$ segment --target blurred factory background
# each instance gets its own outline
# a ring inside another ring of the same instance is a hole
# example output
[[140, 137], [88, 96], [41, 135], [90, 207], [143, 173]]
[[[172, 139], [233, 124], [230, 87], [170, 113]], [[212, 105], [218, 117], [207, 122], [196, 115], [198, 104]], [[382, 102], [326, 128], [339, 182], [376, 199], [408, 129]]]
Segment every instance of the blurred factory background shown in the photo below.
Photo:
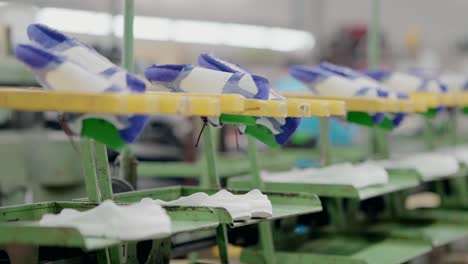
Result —
[[[150, 64], [196, 64], [199, 53], [211, 53], [244, 66], [259, 75], [265, 76], [278, 91], [306, 90], [305, 86], [288, 75], [288, 66], [294, 64], [314, 65], [324, 60], [358, 69], [367, 69], [367, 38], [372, 11], [372, 0], [341, 1], [337, 0], [135, 0], [134, 42], [136, 74], [141, 75]], [[58, 112], [34, 113], [0, 109], [0, 206], [43, 201], [63, 200], [86, 196], [85, 186], [78, 145], [80, 139], [67, 136], [63, 131]], [[405, 70], [409, 67], [419, 67], [440, 73], [455, 72], [468, 76], [468, 32], [466, 28], [468, 4], [466, 0], [389, 0], [380, 2], [381, 68]], [[18, 44], [28, 42], [25, 30], [30, 23], [42, 23], [83, 40], [117, 64], [121, 63], [123, 24], [123, 0], [0, 0], [0, 87], [21, 87], [38, 86], [34, 77], [21, 63], [14, 59], [13, 49]], [[109, 150], [114, 192], [118, 192], [179, 184], [195, 185], [203, 169], [199, 150], [196, 146], [202, 127], [201, 119], [179, 116], [153, 116], [136, 143], [130, 146], [140, 165], [131, 173], [137, 181], [123, 178], [119, 173], [118, 154]], [[368, 142], [370, 129], [335, 118], [330, 118], [330, 137], [332, 145], [347, 146]], [[219, 132], [218, 148], [225, 156], [246, 159], [247, 140], [235, 127], [225, 126]], [[303, 119], [300, 127], [285, 148], [314, 149], [320, 131], [318, 118]], [[391, 133], [408, 136], [422, 135], [425, 119], [421, 116], [408, 116], [402, 127]], [[424, 148], [423, 142], [395, 140], [390, 145], [402, 152], [413, 152]], [[163, 162], [174, 162], [188, 175], [174, 175], [168, 167], [162, 166]], [[292, 160], [298, 168], [318, 164], [317, 160]], [[468, 132], [468, 121], [459, 119], [459, 133]], [[270, 150], [267, 146], [257, 143], [260, 151]], [[247, 161], [244, 169], [250, 166]]]
[[[200, 51], [211, 51], [221, 56], [234, 57], [239, 63], [265, 66], [269, 64], [272, 71], [292, 60], [312, 63], [324, 58], [348, 57], [349, 63], [362, 64], [361, 57], [365, 56], [365, 41], [357, 41], [365, 36], [367, 23], [370, 15], [371, 1], [303, 0], [294, 1], [268, 0], [253, 1], [243, 0], [233, 2], [209, 0], [185, 1], [163, 1], [141, 0], [136, 2], [135, 36], [137, 40], [136, 56], [140, 63], [177, 63], [192, 62]], [[405, 63], [409, 54], [422, 63], [434, 67], [457, 67], [464, 64], [468, 36], [464, 32], [464, 11], [468, 3], [462, 0], [452, 0], [450, 6], [441, 1], [431, 0], [405, 1], [398, 0], [382, 2], [381, 25], [383, 42], [390, 50], [386, 60], [389, 65]], [[3, 34], [2, 40], [4, 53], [8, 42], [15, 44], [25, 39], [24, 26], [33, 21], [49, 23], [62, 30], [75, 34], [107, 51], [110, 55], [117, 56], [120, 43], [118, 38], [123, 33], [120, 26], [122, 5], [116, 1], [105, 0], [101, 1], [82, 0], [78, 1], [16, 0], [0, 2], [1, 22], [8, 32]], [[273, 79], [279, 75], [271, 73]]]
[[[282, 0], [230, 1], [208, 0], [137, 0], [135, 4], [135, 46], [136, 72], [141, 74], [143, 69], [152, 63], [194, 63], [199, 53], [206, 52], [230, 59], [268, 78], [274, 87], [280, 90], [305, 89], [302, 85], [287, 75], [287, 66], [293, 63], [312, 64], [325, 60], [357, 68], [366, 68], [367, 26], [371, 12], [371, 1], [303, 0], [288, 1]], [[37, 201], [64, 196], [74, 197], [84, 189], [80, 169], [76, 162], [78, 154], [61, 129], [56, 113], [27, 113], [2, 110], [0, 114], [0, 125], [4, 131], [0, 138], [1, 144], [13, 144], [15, 150], [1, 159], [5, 166], [12, 167], [7, 176], [17, 179], [14, 184], [4, 178], [0, 181], [1, 196], [5, 204], [22, 202], [26, 199]], [[394, 0], [381, 2], [381, 19], [382, 67], [403, 68], [409, 65], [444, 71], [454, 69], [468, 74], [468, 33], [465, 29], [465, 11], [468, 7], [468, 1], [454, 0], [448, 6], [444, 1], [430, 0]], [[106, 0], [97, 1], [91, 0], [70, 1], [52, 0], [0, 1], [0, 84], [4, 86], [36, 85], [34, 78], [22, 65], [13, 59], [12, 47], [27, 40], [25, 29], [29, 23], [40, 22], [79, 37], [115, 62], [119, 64], [122, 41], [122, 1]], [[200, 130], [199, 122], [184, 117], [153, 117], [152, 121], [133, 148], [139, 160], [166, 161], [193, 161], [197, 159], [195, 141]], [[362, 141], [367, 131], [350, 124], [332, 121], [332, 142], [336, 144], [352, 144]], [[245, 148], [245, 139], [226, 126], [222, 131], [220, 145], [224, 151], [237, 152]], [[297, 135], [301, 135], [301, 129], [310, 135], [318, 134], [317, 119], [304, 120]], [[39, 182], [36, 189], [27, 189], [26, 184], [30, 171], [38, 171], [44, 174], [42, 178], [36, 175], [33, 180]], [[143, 178], [139, 184], [144, 187], [171, 183]], [[10, 166], [17, 162], [24, 162], [28, 166]], [[23, 144], [33, 139], [36, 144]], [[315, 144], [313, 136], [307, 143]], [[18, 198], [12, 198], [19, 192]], [[293, 139], [292, 145], [298, 142]]]

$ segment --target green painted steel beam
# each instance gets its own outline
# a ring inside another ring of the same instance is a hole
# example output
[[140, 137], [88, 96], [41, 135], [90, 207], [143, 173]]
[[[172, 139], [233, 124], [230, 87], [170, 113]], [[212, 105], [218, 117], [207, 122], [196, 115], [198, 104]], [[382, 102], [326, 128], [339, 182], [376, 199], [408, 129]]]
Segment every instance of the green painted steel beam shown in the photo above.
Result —
[[[122, 61], [122, 65], [129, 73], [134, 73], [134, 0], [125, 0], [124, 5], [124, 33], [123, 38]], [[136, 187], [136, 181], [137, 181], [135, 173], [136, 159], [132, 150], [130, 146], [125, 146], [121, 151], [119, 158], [119, 177], [120, 177], [126, 180]]]
[[134, 72], [134, 29], [133, 31], [134, 23], [134, 0], [125, 0], [124, 7], [124, 31], [122, 55], [122, 66], [128, 71], [132, 73]]
[[[369, 24], [368, 38], [367, 47], [367, 60], [369, 69], [378, 69], [380, 66], [381, 54], [380, 49], [381, 45], [380, 26], [380, 0], [372, 0], [371, 9], [372, 11], [371, 16], [371, 20]], [[383, 129], [376, 127], [370, 129], [370, 141], [371, 153], [375, 158], [379, 158], [381, 159], [389, 157], [389, 150], [388, 133]]]
[[249, 167], [249, 171], [250, 177], [254, 186], [259, 189], [263, 190], [264, 185], [260, 175], [260, 169], [258, 160], [258, 156], [256, 144], [256, 140], [255, 138], [251, 136], [247, 136], [248, 142], [248, 153]]
[[95, 169], [96, 165], [95, 166], [94, 151], [94, 145], [91, 139], [85, 138], [81, 143], [81, 158], [83, 166], [85, 182], [88, 199], [93, 202], [101, 202], [102, 200], [99, 188], [97, 173]]
[[113, 194], [111, 182], [111, 178], [109, 168], [107, 152], [107, 149], [105, 145], [100, 143], [95, 142], [95, 165], [96, 173], [98, 178], [99, 188], [101, 195], [101, 200], [109, 200], [107, 199], [113, 200]]
[[217, 159], [215, 153], [216, 151], [213, 144], [212, 128], [210, 125], [206, 125], [206, 126], [202, 133], [203, 139], [203, 145], [204, 157], [205, 165], [204, 172], [201, 173], [200, 178], [200, 184], [199, 182], [200, 187], [208, 188], [212, 188], [219, 189], [220, 187], [220, 181], [217, 169]]
[[375, 69], [379, 68], [380, 64], [380, 0], [372, 0], [371, 8], [372, 12], [371, 17], [371, 21], [369, 25], [367, 49], [367, 53], [368, 67]]
[[[274, 251], [275, 251], [273, 242], [272, 227], [269, 222], [262, 222], [258, 224], [259, 240], [259, 246], [262, 248], [263, 258], [267, 264], [276, 264], [276, 259], [274, 256]], [[254, 187], [264, 191], [264, 184], [261, 177], [260, 172], [260, 166], [258, 160], [258, 153], [256, 143], [256, 139], [253, 137], [248, 135], [247, 137], [248, 151], [247, 149], [250, 168], [249, 172], [251, 181]], [[275, 213], [273, 208], [273, 214]]]

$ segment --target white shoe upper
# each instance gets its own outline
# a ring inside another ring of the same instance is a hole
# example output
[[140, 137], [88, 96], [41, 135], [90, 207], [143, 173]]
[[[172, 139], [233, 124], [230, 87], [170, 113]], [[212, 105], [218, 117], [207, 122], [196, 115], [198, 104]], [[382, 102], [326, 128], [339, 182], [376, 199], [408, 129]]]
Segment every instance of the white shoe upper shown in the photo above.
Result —
[[272, 206], [267, 196], [262, 194], [259, 190], [253, 190], [246, 194], [242, 195], [235, 195], [226, 190], [220, 190], [220, 191], [210, 196], [205, 193], [200, 192], [171, 201], [156, 200], [157, 203], [168, 206], [190, 206], [213, 207], [225, 208], [230, 214], [234, 221], [245, 221], [254, 218], [266, 218], [272, 216]]
[[430, 152], [426, 153], [422, 153], [412, 154], [405, 157], [401, 157], [397, 159], [386, 160], [372, 161], [372, 163], [377, 164], [384, 167], [388, 169], [397, 168], [407, 168], [414, 169], [426, 180], [430, 180], [436, 178], [451, 176], [455, 175], [459, 169], [459, 164], [456, 158], [452, 155], [446, 155], [445, 153]]
[[463, 164], [468, 165], [468, 146], [466, 145], [457, 145], [459, 146], [450, 147], [439, 149], [436, 151], [447, 155], [451, 155], [457, 159], [457, 161]]
[[274, 182], [285, 182], [302, 183], [340, 185], [351, 185], [357, 188], [361, 188], [373, 185], [388, 183], [388, 174], [382, 166], [367, 164], [360, 164], [342, 163], [320, 168], [298, 169], [286, 172], [277, 172], [273, 173], [267, 172], [262, 172], [262, 177], [265, 181]]
[[39, 223], [43, 226], [66, 227], [72, 227], [76, 228], [83, 234], [88, 236], [119, 239], [127, 241], [160, 238], [168, 236], [171, 232], [171, 221], [165, 210], [159, 205], [149, 198], [143, 198], [140, 202], [127, 205], [116, 205], [112, 200], [106, 200], [95, 208], [85, 211], [79, 211], [72, 209], [63, 209], [60, 214], [47, 214], [43, 216]]

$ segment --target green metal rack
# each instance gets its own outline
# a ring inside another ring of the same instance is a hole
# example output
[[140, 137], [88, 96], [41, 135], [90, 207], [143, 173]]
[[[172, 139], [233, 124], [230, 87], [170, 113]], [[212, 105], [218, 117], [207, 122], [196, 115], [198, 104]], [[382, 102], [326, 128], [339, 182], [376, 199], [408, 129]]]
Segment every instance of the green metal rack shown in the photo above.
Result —
[[[329, 237], [323, 236], [313, 241], [302, 244], [302, 247], [286, 250], [278, 249], [274, 256], [278, 263], [326, 263], [349, 264], [359, 264], [380, 263], [384, 264], [403, 263], [430, 251], [431, 247], [427, 244], [420, 241], [376, 237], [354, 236], [342, 236], [337, 235]], [[258, 251], [249, 248], [244, 250], [241, 259], [242, 262], [253, 263], [263, 263]]]
[[[284, 183], [264, 182], [265, 190], [270, 191], [280, 191], [314, 193], [320, 196], [328, 198], [325, 206], [329, 212], [332, 228], [326, 228], [312, 239], [302, 240], [297, 246], [288, 241], [289, 245], [277, 247], [275, 258], [282, 263], [401, 263], [428, 252], [434, 247], [447, 244], [468, 236], [467, 224], [431, 219], [412, 218], [410, 221], [402, 208], [404, 202], [399, 194], [418, 186], [422, 183], [422, 177], [413, 170], [389, 170], [389, 184], [358, 189], [348, 185], [333, 185], [294, 183]], [[356, 216], [360, 201], [378, 196], [382, 196], [388, 209], [387, 215], [375, 223], [359, 223]], [[379, 67], [379, 13], [380, 5], [379, 0], [374, 0], [372, 8], [372, 22], [370, 27], [369, 46], [369, 67]], [[370, 144], [373, 156], [379, 158], [388, 158], [389, 151], [386, 132], [380, 129], [374, 128], [372, 132]], [[328, 134], [328, 127], [326, 122], [321, 122], [321, 143], [322, 165], [330, 164], [329, 145], [328, 138], [322, 136]], [[228, 187], [235, 189], [251, 188], [252, 184], [244, 177], [228, 179]], [[259, 263], [257, 248], [247, 248], [243, 252], [240, 260], [250, 263]], [[459, 172], [460, 176], [467, 175], [464, 169]], [[439, 212], [440, 220], [443, 215]], [[457, 215], [462, 214], [457, 210]]]
[[[144, 177], [156, 174], [165, 177], [179, 176], [186, 177], [200, 176], [200, 187], [179, 186], [115, 194], [112, 191], [106, 147], [89, 139], [82, 140], [81, 150], [86, 185], [87, 199], [70, 202], [48, 202], [0, 208], [0, 245], [27, 245], [37, 251], [39, 247], [46, 246], [79, 248], [97, 254], [99, 263], [136, 263], [136, 241], [124, 241], [83, 235], [75, 228], [57, 228], [39, 226], [37, 220], [47, 213], [58, 213], [65, 208], [84, 210], [92, 208], [104, 200], [111, 199], [123, 204], [138, 201], [145, 197], [157, 199], [170, 200], [198, 192], [213, 193], [220, 189], [220, 176], [249, 175], [245, 177], [229, 179], [228, 186], [233, 192], [242, 193], [251, 188], [258, 188], [267, 194], [273, 205], [273, 216], [267, 219], [255, 219], [244, 222], [235, 222], [224, 208], [191, 207], [183, 206], [165, 207], [172, 221], [172, 236], [182, 233], [205, 230], [215, 230], [222, 263], [228, 263], [227, 240], [227, 228], [235, 228], [258, 223], [259, 246], [243, 249], [241, 260], [250, 263], [401, 263], [428, 252], [435, 246], [443, 245], [468, 235], [467, 228], [468, 223], [459, 219], [468, 219], [463, 211], [455, 210], [448, 217], [454, 221], [437, 221], [447, 209], [427, 211], [425, 217], [414, 217], [418, 213], [402, 210], [402, 193], [421, 184], [421, 176], [410, 170], [391, 170], [389, 184], [359, 188], [348, 185], [329, 185], [262, 182], [259, 169], [273, 166], [266, 159], [277, 161], [269, 155], [263, 162], [258, 156], [254, 138], [248, 136], [248, 158], [218, 161], [214, 151], [212, 129], [209, 127], [203, 131], [204, 161], [181, 168], [179, 164], [152, 164], [142, 163], [140, 168], [136, 169], [133, 155], [129, 148], [123, 151], [120, 158], [120, 175], [130, 180], [135, 179], [135, 170]], [[322, 205], [317, 195], [327, 198], [327, 207], [333, 227], [313, 230], [312, 237], [305, 238], [298, 236], [280, 245], [274, 244], [271, 220], [318, 212], [322, 210]], [[383, 196], [391, 210], [376, 223], [360, 223], [355, 217], [360, 201]], [[330, 146], [328, 138], [328, 120], [321, 117], [321, 136], [320, 149], [316, 154], [324, 165], [336, 160], [363, 159], [362, 151], [352, 150], [338, 156]], [[129, 71], [133, 71], [133, 22], [134, 0], [125, 0], [123, 64]], [[370, 67], [378, 67], [379, 53], [379, 0], [373, 0], [373, 17], [369, 40]], [[147, 263], [167, 263], [170, 258], [170, 237], [153, 240]], [[372, 143], [374, 156], [385, 157], [389, 154], [385, 135], [379, 130], [373, 130]], [[304, 153], [290, 152], [290, 158], [280, 157], [287, 161], [274, 168], [283, 169], [290, 167], [295, 159]], [[37, 262], [37, 257], [29, 260], [33, 263]], [[308, 158], [313, 155], [308, 151]], [[466, 196], [466, 191], [460, 190]]]
[[[40, 246], [48, 246], [63, 247], [80, 248], [87, 251], [106, 248], [111, 246], [118, 245], [123, 242], [116, 239], [103, 238], [83, 235], [76, 228], [58, 227], [48, 227], [40, 226], [37, 221], [43, 214], [58, 214], [62, 210], [67, 208], [81, 211], [91, 209], [97, 205], [97, 203], [80, 202], [45, 202], [18, 206], [2, 207], [0, 210], [0, 230], [2, 230], [2, 236], [0, 239], [0, 244], [20, 244]], [[216, 228], [219, 224], [218, 217], [213, 210], [206, 208], [174, 208], [170, 207], [166, 209], [171, 220], [172, 228], [172, 234], [199, 230]], [[229, 216], [226, 211], [224, 214]]]
[[[320, 201], [316, 195], [310, 194], [292, 193], [294, 194], [276, 193], [269, 193], [265, 193], [273, 204], [273, 216], [267, 219], [253, 219], [246, 221], [234, 222], [230, 216], [224, 208], [212, 208], [215, 213], [219, 216], [220, 223], [229, 225], [231, 227], [237, 227], [260, 222], [263, 221], [270, 221], [276, 219], [304, 214], [305, 212], [309, 213], [318, 212], [322, 210]], [[212, 194], [219, 190], [215, 189], [210, 189], [188, 186], [173, 186], [175, 187], [170, 187], [130, 192], [117, 194], [114, 196], [114, 200], [120, 202], [135, 202], [140, 200], [145, 197], [156, 199], [173, 200], [183, 196], [187, 196], [199, 192], [203, 192], [208, 194]], [[232, 192], [236, 194], [241, 194], [245, 192]], [[179, 208], [183, 208], [186, 206], [176, 207]]]
[[[376, 185], [360, 188], [356, 188], [352, 185], [336, 184], [295, 183], [290, 183], [264, 182], [265, 190], [269, 191], [278, 192], [284, 191], [294, 193], [294, 192], [313, 193], [321, 197], [327, 197], [363, 200], [391, 193], [416, 187], [420, 184], [419, 180], [415, 177], [411, 177], [411, 175], [403, 175], [396, 172], [394, 173], [390, 172], [388, 184]], [[232, 189], [247, 189], [252, 188], [252, 184], [249, 178], [244, 177], [234, 178], [228, 180], [228, 187]]]
[[[216, 159], [213, 146], [212, 128], [208, 127], [203, 133], [206, 173], [201, 173], [200, 187], [175, 187], [117, 194], [112, 192], [107, 153], [105, 146], [90, 139], [84, 139], [81, 143], [81, 158], [83, 163], [87, 197], [86, 201], [64, 202], [50, 202], [0, 208], [0, 228], [2, 232], [1, 245], [7, 245], [19, 244], [33, 248], [37, 251], [40, 246], [51, 246], [80, 248], [87, 251], [97, 251], [99, 263], [136, 263], [136, 251], [135, 242], [115, 240], [83, 235], [75, 228], [58, 228], [39, 226], [37, 220], [47, 213], [58, 213], [65, 208], [71, 208], [81, 210], [89, 209], [108, 199], [112, 199], [121, 203], [137, 201], [144, 197], [150, 197], [160, 199], [173, 199], [199, 191], [210, 193], [217, 191], [220, 187]], [[251, 224], [259, 224], [261, 243], [265, 252], [264, 257], [267, 263], [274, 263], [271, 233], [271, 227], [268, 222], [275, 219], [322, 211], [320, 200], [314, 194], [303, 194], [267, 193], [273, 205], [273, 217], [266, 219], [255, 219], [244, 222], [234, 222], [227, 211], [222, 208], [192, 207], [165, 207], [172, 221], [172, 235], [208, 229], [216, 229], [217, 241], [222, 263], [228, 263], [227, 244], [227, 226], [233, 228]], [[133, 71], [133, 0], [126, 0], [124, 19], [124, 65], [129, 71]], [[167, 262], [170, 258], [170, 237], [153, 241], [151, 253], [149, 259], [158, 262]], [[125, 149], [120, 159], [121, 175], [131, 180], [134, 163], [132, 154], [129, 149]], [[249, 138], [249, 156], [250, 166], [256, 169], [258, 177], [258, 167], [256, 163], [255, 142], [253, 138]], [[38, 261], [37, 257], [28, 261], [34, 263]], [[260, 182], [254, 177], [254, 181]]]

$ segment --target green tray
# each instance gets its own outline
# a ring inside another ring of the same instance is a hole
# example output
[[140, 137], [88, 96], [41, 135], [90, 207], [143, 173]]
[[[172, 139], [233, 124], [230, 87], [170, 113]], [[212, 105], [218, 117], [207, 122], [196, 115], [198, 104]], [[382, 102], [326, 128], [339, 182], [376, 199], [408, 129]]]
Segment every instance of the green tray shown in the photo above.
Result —
[[[389, 264], [402, 263], [424, 254], [431, 250], [431, 246], [425, 242], [414, 240], [398, 239], [381, 237], [357, 236], [334, 235], [332, 236], [320, 236], [320, 238], [314, 239], [302, 244], [297, 248], [276, 248], [275, 256], [277, 263], [302, 263], [306, 264], [313, 263], [352, 264], [363, 264], [370, 263]], [[252, 248], [247, 248], [242, 251], [241, 260], [244, 263], [264, 263], [260, 251]]]
[[401, 213], [403, 219], [416, 220], [436, 220], [441, 221], [458, 224], [468, 224], [468, 210], [463, 209], [443, 208], [425, 208], [421, 209], [407, 210]]
[[[25, 205], [5, 207], [0, 208], [0, 231], [2, 235], [0, 237], [0, 244], [25, 244], [39, 246], [54, 246], [80, 248], [87, 250], [94, 250], [103, 248], [118, 244], [122, 242], [118, 240], [88, 236], [83, 235], [76, 228], [60, 227], [43, 227], [32, 221], [40, 219], [43, 214], [49, 213], [56, 214], [65, 208], [70, 208], [78, 210], [85, 210], [93, 208], [97, 204], [82, 202], [48, 202]], [[219, 224], [218, 217], [213, 210], [206, 208], [185, 207], [183, 208], [166, 208], [167, 212], [171, 219], [172, 223], [172, 235], [183, 233], [216, 228]]]
[[[345, 198], [356, 199], [363, 200], [406, 189], [413, 188], [419, 185], [419, 181], [416, 177], [402, 173], [389, 172], [389, 180], [388, 184], [371, 186], [362, 188], [356, 188], [351, 185], [327, 184], [294, 183], [287, 183], [265, 182], [265, 189], [272, 192], [311, 193], [324, 197]], [[252, 183], [249, 177], [236, 177], [228, 180], [228, 187], [232, 189], [249, 189], [252, 187]]]
[[446, 222], [444, 221], [428, 221], [420, 220], [406, 221], [402, 220], [398, 222], [383, 222], [373, 225], [368, 225], [362, 229], [363, 232], [370, 233], [379, 234], [396, 238], [400, 238], [415, 239], [425, 241], [429, 243], [434, 247], [440, 246], [468, 237], [468, 222], [464, 225]]
[[434, 177], [430, 179], [426, 179], [421, 176], [416, 170], [412, 169], [389, 169], [388, 171], [393, 173], [396, 174], [407, 175], [411, 175], [412, 177], [416, 177], [422, 182], [433, 182], [441, 180], [444, 180], [449, 179], [447, 180], [454, 179], [460, 177], [464, 177], [468, 176], [468, 168], [465, 164], [460, 164], [460, 168], [459, 169], [455, 174], [439, 176], [440, 177]]
[[88, 251], [106, 248], [112, 246], [120, 244], [120, 240], [85, 236], [75, 228], [57, 227], [46, 227], [40, 226], [36, 223], [32, 222], [22, 222], [20, 223], [1, 223], [0, 226], [0, 245], [9, 244], [34, 245], [37, 246], [47, 246], [66, 247], [79, 248]]
[[[223, 208], [212, 208], [218, 217], [218, 221], [222, 224], [227, 224], [233, 227], [243, 226], [257, 223], [263, 221], [268, 221], [276, 219], [312, 213], [321, 211], [322, 209], [321, 203], [317, 196], [312, 194], [306, 194], [272, 193], [263, 193], [266, 194], [272, 203], [273, 209], [273, 216], [266, 219], [254, 219], [242, 222], [234, 222], [228, 212]], [[147, 197], [154, 199], [169, 200], [174, 200], [182, 196], [187, 196], [197, 192], [204, 192], [208, 194], [212, 194], [218, 191], [218, 190], [187, 186], [175, 186], [171, 187], [161, 188], [115, 194], [114, 196], [114, 200], [120, 202], [135, 202]], [[168, 208], [184, 208], [183, 206], [181, 207], [165, 207]], [[246, 192], [232, 191], [235, 193], [244, 193]]]

